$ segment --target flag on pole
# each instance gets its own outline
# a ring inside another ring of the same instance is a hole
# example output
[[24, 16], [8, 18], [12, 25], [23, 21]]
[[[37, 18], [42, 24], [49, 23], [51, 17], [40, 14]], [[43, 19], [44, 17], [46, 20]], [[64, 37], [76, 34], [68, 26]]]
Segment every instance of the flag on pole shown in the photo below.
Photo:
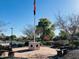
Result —
[[36, 13], [36, 0], [34, 0], [34, 16]]

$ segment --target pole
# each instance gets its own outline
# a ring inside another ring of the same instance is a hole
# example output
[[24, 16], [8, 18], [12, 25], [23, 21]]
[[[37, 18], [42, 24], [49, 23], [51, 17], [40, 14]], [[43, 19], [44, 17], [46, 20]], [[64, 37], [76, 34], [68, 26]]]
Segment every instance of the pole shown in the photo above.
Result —
[[12, 42], [13, 36], [12, 38], [13, 32], [13, 28], [10, 28], [11, 30], [10, 42], [10, 44], [8, 56], [11, 57], [12, 57]]
[[34, 43], [36, 41], [35, 38], [36, 40], [36, 36], [35, 29], [36, 31], [35, 22], [35, 14], [34, 16]]
[[11, 35], [13, 35], [13, 28], [11, 28]]
[[35, 41], [36, 37], [35, 30], [36, 32], [35, 22], [36, 10], [36, 0], [34, 0], [34, 43]]
[[11, 28], [11, 48], [12, 50], [12, 45], [13, 35], [12, 37], [13, 33], [13, 28]]

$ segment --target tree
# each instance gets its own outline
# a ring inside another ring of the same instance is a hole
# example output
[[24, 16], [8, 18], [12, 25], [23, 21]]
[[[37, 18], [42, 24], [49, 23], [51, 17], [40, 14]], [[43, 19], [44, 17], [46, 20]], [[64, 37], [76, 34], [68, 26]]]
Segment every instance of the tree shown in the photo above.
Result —
[[77, 32], [76, 35], [77, 36], [79, 37], [79, 32]]
[[4, 30], [4, 26], [8, 25], [4, 22], [0, 20], [0, 40], [5, 40], [6, 35], [5, 37], [4, 33], [2, 33]]
[[5, 37], [6, 37], [2, 32], [0, 35], [0, 40], [1, 40], [5, 41]]
[[65, 32], [61, 30], [59, 34], [60, 38], [63, 40], [67, 39], [68, 33]]
[[58, 28], [67, 33], [68, 33], [68, 34], [73, 36], [74, 35], [78, 32], [79, 32], [79, 16], [77, 14], [76, 16], [74, 15], [70, 17], [64, 18], [63, 17], [59, 15], [56, 19], [57, 19], [57, 23], [56, 24]]
[[26, 37], [30, 40], [33, 40], [34, 36], [34, 27], [30, 26], [26, 26], [28, 27], [24, 29], [23, 34], [27, 36]]
[[2, 21], [0, 21], [0, 35], [3, 30], [3, 28], [6, 24]]
[[16, 35], [12, 35], [11, 34], [10, 39], [15, 40], [17, 39]]
[[59, 15], [56, 19], [57, 19], [57, 23], [56, 24], [58, 29], [59, 29], [65, 32], [66, 34], [67, 32], [67, 39], [69, 39], [69, 40], [73, 47], [73, 41], [74, 43], [75, 36], [77, 33], [78, 31], [79, 33], [79, 15], [75, 15], [69, 16], [65, 18], [63, 18], [63, 17]]
[[6, 36], [5, 39], [6, 40], [10, 40], [10, 36]]
[[53, 32], [55, 28], [53, 24], [51, 24], [51, 22], [46, 18], [42, 18], [38, 20], [41, 20], [39, 21], [37, 27], [36, 25], [36, 30], [37, 34], [39, 34], [41, 39], [46, 40], [51, 40], [54, 36], [54, 32]]

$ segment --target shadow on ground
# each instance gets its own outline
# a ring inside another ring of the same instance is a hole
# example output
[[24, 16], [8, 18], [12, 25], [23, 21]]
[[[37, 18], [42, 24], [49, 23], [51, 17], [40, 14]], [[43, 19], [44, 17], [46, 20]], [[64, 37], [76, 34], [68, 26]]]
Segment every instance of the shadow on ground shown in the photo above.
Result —
[[25, 50], [14, 51], [20, 53], [32, 51], [34, 50], [25, 49]]
[[0, 57], [0, 59], [26, 59], [28, 58], [24, 58], [14, 57]]

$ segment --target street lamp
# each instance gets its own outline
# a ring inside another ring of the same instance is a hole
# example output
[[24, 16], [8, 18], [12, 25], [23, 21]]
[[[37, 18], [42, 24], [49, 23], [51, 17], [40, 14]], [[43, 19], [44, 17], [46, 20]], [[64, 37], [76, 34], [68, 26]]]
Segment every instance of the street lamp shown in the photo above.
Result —
[[12, 45], [13, 35], [12, 37], [13, 33], [13, 28], [10, 28], [11, 30], [10, 42], [10, 44], [8, 56], [12, 58], [14, 55], [13, 51], [12, 50]]

